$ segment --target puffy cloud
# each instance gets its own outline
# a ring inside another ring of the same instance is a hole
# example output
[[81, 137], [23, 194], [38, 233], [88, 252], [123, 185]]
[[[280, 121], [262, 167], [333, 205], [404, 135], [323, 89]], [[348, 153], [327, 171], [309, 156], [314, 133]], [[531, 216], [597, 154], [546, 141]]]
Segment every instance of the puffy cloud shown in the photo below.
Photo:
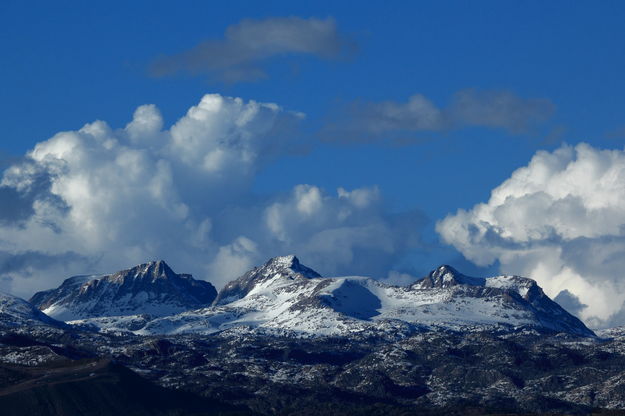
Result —
[[252, 268], [255, 264], [259, 256], [258, 245], [250, 239], [241, 235], [231, 243], [220, 247], [214, 259], [209, 267], [209, 275], [218, 277], [223, 280], [222, 284], [229, 279], [240, 276]]
[[279, 242], [293, 248], [294, 252], [299, 253], [323, 274], [358, 274], [380, 277], [386, 276], [408, 249], [420, 246], [419, 231], [424, 225], [424, 217], [418, 212], [391, 215], [385, 212], [378, 188], [362, 188], [349, 191], [339, 188], [335, 196], [326, 194], [316, 187], [308, 185], [298, 185], [288, 196], [269, 205], [265, 210], [265, 222], [272, 238], [273, 243]]
[[625, 296], [625, 151], [596, 149], [587, 144], [580, 144], [574, 147], [565, 145], [552, 152], [538, 151], [528, 165], [515, 171], [510, 178], [494, 189], [488, 202], [479, 204], [467, 211], [461, 210], [437, 223], [437, 230], [445, 242], [453, 245], [468, 259], [479, 265], [486, 265], [498, 261], [502, 272], [527, 275], [537, 280], [551, 297], [558, 296], [574, 307], [581, 317], [591, 325], [600, 326], [625, 323], [622, 319], [615, 321], [616, 317], [625, 315], [623, 309]]
[[161, 114], [153, 104], [137, 108], [131, 122], [121, 129], [113, 129], [102, 121], [93, 122], [76, 131], [66, 131], [38, 144], [20, 161], [5, 170], [0, 182], [0, 208], [0, 228], [0, 282], [4, 289], [23, 296], [55, 285], [70, 274], [113, 271], [152, 259], [164, 258], [177, 270], [210, 280], [218, 286], [268, 257], [295, 252], [305, 261], [330, 273], [352, 270], [352, 261], [362, 267], [381, 257], [387, 259], [370, 272], [386, 275], [390, 260], [400, 255], [416, 241], [416, 230], [397, 234], [393, 231], [419, 216], [403, 217], [386, 214], [377, 188], [340, 189], [332, 196], [316, 186], [302, 185], [278, 195], [258, 196], [251, 191], [256, 173], [274, 159], [292, 152], [299, 145], [295, 128], [304, 115], [287, 111], [276, 105], [207, 94], [170, 128], [164, 129]]
[[406, 273], [399, 272], [394, 270], [391, 270], [386, 278], [380, 279], [385, 283], [390, 285], [403, 286], [408, 286], [418, 280], [418, 278], [410, 274]]
[[548, 120], [554, 112], [555, 107], [548, 99], [534, 98], [521, 98], [509, 91], [501, 90], [488, 90], [464, 89], [456, 93], [447, 107], [439, 107], [423, 95], [415, 94], [403, 103], [393, 101], [371, 102], [354, 102], [337, 112], [334, 119], [324, 128], [324, 138], [329, 141], [353, 142], [393, 139], [401, 139], [406, 133], [424, 131], [443, 131], [473, 126], [506, 130], [513, 134], [523, 133]]
[[25, 279], [27, 283], [33, 280], [39, 279], [41, 274], [45, 269], [45, 274], [57, 278], [64, 276], [73, 269], [80, 269], [85, 270], [91, 267], [91, 263], [89, 259], [73, 252], [59, 252], [52, 255], [28, 250], [17, 253], [4, 251], [0, 251], [0, 291], [6, 292], [10, 292], [16, 285], [21, 286], [19, 281]]
[[561, 291], [554, 299], [554, 300], [564, 308], [571, 313], [575, 314], [579, 314], [587, 305], [582, 304], [577, 297], [567, 290], [566, 289]]
[[156, 76], [170, 75], [181, 71], [196, 74], [205, 74], [226, 82], [253, 81], [267, 76], [262, 66], [263, 62], [272, 57], [290, 54], [302, 54], [311, 55], [326, 59], [334, 59], [343, 55], [354, 47], [353, 43], [338, 32], [334, 19], [330, 18], [323, 19], [313, 18], [306, 19], [298, 17], [274, 17], [260, 20], [245, 19], [237, 24], [228, 27], [223, 40], [207, 40], [187, 51], [175, 55], [158, 58], [151, 66], [151, 73]]

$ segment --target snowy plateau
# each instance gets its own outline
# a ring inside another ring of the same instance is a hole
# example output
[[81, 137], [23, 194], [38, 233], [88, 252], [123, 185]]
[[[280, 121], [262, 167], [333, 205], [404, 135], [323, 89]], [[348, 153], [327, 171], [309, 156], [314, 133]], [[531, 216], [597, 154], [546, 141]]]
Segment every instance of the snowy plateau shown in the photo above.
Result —
[[[625, 330], [616, 328], [596, 334], [547, 296], [533, 279], [518, 276], [468, 277], [449, 266], [441, 266], [409, 286], [393, 286], [365, 276], [323, 277], [291, 255], [273, 258], [227, 284], [219, 292], [209, 283], [174, 271], [163, 261], [151, 262], [111, 274], [68, 277], [58, 288], [36, 293], [28, 302], [7, 294], [0, 294], [0, 408], [13, 415], [38, 414], [268, 414], [625, 414]], [[161, 403], [151, 399], [155, 395], [168, 399]]]

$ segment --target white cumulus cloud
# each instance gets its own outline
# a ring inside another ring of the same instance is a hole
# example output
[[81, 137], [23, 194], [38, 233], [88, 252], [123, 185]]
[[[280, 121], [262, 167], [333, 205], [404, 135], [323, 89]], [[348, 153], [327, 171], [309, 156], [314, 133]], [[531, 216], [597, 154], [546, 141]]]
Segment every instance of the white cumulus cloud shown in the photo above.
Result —
[[205, 96], [171, 127], [166, 128], [158, 108], [153, 105], [140, 106], [125, 128], [115, 129], [101, 120], [90, 123], [76, 131], [65, 131], [37, 144], [22, 160], [6, 169], [0, 178], [0, 205], [14, 208], [0, 210], [0, 288], [24, 296], [56, 285], [70, 274], [90, 272], [110, 272], [153, 259], [164, 258], [177, 270], [210, 280], [218, 286], [271, 256], [293, 253], [300, 255], [304, 261], [326, 273], [361, 270], [382, 258], [369, 272], [385, 276], [392, 261], [416, 241], [415, 233], [394, 233], [409, 218], [386, 214], [377, 188], [339, 189], [334, 196], [316, 186], [300, 185], [275, 195], [255, 195], [251, 190], [257, 172], [274, 159], [291, 153], [299, 144], [295, 128], [304, 115], [287, 111], [276, 105], [211, 94]]
[[492, 191], [489, 201], [475, 206], [469, 211], [459, 210], [438, 223], [437, 230], [444, 241], [454, 246], [468, 259], [479, 265], [487, 265], [498, 261], [502, 272], [520, 274], [532, 277], [553, 297], [559, 295], [573, 305], [581, 318], [595, 327], [625, 323], [624, 303], [625, 299], [625, 150], [602, 150], [583, 143], [573, 147], [565, 145], [552, 152], [538, 151], [528, 165], [517, 170], [504, 182]]

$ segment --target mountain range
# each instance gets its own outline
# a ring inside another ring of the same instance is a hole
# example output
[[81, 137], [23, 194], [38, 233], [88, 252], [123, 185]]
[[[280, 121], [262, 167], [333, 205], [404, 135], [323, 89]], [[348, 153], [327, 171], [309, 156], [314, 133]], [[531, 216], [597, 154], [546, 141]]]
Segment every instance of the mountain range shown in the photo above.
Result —
[[530, 327], [585, 336], [595, 335], [584, 324], [551, 300], [533, 280], [517, 276], [500, 276], [488, 278], [467, 277], [446, 264], [434, 270], [427, 276], [406, 287], [388, 285], [371, 278], [357, 276], [328, 278], [301, 264], [297, 257], [292, 255], [273, 258], [229, 283], [218, 294], [210, 283], [194, 279], [189, 275], [174, 273], [164, 261], [151, 262], [109, 275], [72, 277], [64, 281], [58, 288], [35, 294], [29, 302], [51, 317], [75, 325], [90, 326], [106, 331], [127, 331], [142, 335], [193, 333], [209, 334], [233, 328], [307, 336], [337, 336], [367, 333], [394, 335], [436, 327], [457, 330]]
[[[272, 258], [225, 285], [219, 292], [209, 283], [174, 271], [162, 260], [147, 263], [111, 274], [71, 276], [57, 288], [39, 292], [28, 301], [4, 294], [0, 296], [0, 401], [21, 416], [24, 402], [15, 394], [26, 395], [36, 401], [39, 414], [54, 414], [55, 408], [77, 409], [83, 399], [69, 393], [84, 385], [90, 395], [119, 390], [125, 379], [140, 377], [131, 383], [146, 391], [161, 391], [164, 397], [183, 397], [170, 392], [172, 388], [199, 399], [175, 399], [162, 414], [224, 414], [212, 409], [226, 409], [233, 414], [444, 414], [553, 413], [584, 414], [625, 409], [625, 330], [617, 328], [597, 334], [549, 298], [532, 279], [518, 276], [470, 277], [445, 264], [407, 286], [394, 286], [363, 276], [323, 277], [291, 255]], [[123, 384], [124, 404], [110, 411], [91, 400], [92, 414], [118, 414], [121, 408], [132, 411], [132, 388]], [[211, 409], [189, 411], [185, 403], [209, 401]], [[134, 404], [144, 406], [146, 414], [160, 414], [149, 401]], [[88, 382], [90, 364], [94, 369], [93, 383]]]

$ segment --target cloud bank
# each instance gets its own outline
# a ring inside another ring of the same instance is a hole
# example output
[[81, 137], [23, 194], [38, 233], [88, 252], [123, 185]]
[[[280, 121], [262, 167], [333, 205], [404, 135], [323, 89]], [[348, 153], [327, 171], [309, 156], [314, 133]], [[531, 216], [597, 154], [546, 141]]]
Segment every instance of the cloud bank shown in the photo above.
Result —
[[565, 145], [552, 152], [538, 151], [528, 165], [515, 171], [510, 178], [494, 189], [488, 202], [479, 204], [467, 211], [461, 210], [437, 223], [437, 230], [444, 241], [454, 246], [468, 259], [479, 265], [487, 265], [498, 261], [502, 272], [526, 275], [536, 279], [551, 297], [557, 296], [590, 325], [599, 327], [625, 324], [625, 150], [600, 150], [585, 143], [573, 147]]
[[303, 184], [275, 195], [255, 195], [251, 191], [256, 173], [274, 159], [288, 154], [298, 147], [296, 127], [304, 115], [285, 110], [277, 105], [212, 94], [205, 96], [171, 127], [165, 128], [160, 112], [154, 105], [143, 105], [136, 110], [131, 122], [122, 129], [114, 129], [102, 121], [93, 122], [76, 131], [66, 131], [38, 144], [19, 162], [5, 170], [0, 181], [0, 281], [0, 289], [28, 297], [36, 290], [52, 287], [71, 274], [112, 271], [162, 257], [180, 272], [190, 272], [219, 286], [269, 257], [293, 252], [325, 274], [352, 272], [383, 276], [391, 269], [392, 261], [418, 242], [419, 215], [387, 215], [379, 192], [375, 187], [328, 192], [316, 186]]
[[260, 20], [246, 19], [228, 27], [222, 40], [207, 40], [187, 51], [175, 55], [161, 57], [152, 63], [150, 71], [154, 76], [164, 76], [182, 72], [198, 75], [203, 74], [222, 81], [230, 83], [245, 81], [254, 81], [268, 76], [262, 66], [264, 62], [273, 57], [294, 54], [309, 55], [324, 59], [338, 59], [353, 50], [355, 44], [338, 32], [336, 23], [333, 18], [320, 19], [316, 18], [284, 17], [275, 17]]
[[386, 101], [378, 102], [354, 102], [342, 108], [326, 126], [324, 136], [327, 141], [350, 142], [366, 142], [391, 139], [403, 136], [407, 133], [428, 131], [433, 132], [446, 131], [474, 126], [495, 129], [502, 129], [513, 134], [525, 133], [548, 120], [555, 110], [555, 105], [548, 100], [540, 98], [522, 98], [509, 91], [501, 90], [487, 90], [466, 89], [456, 92], [447, 107], [439, 107], [426, 97], [420, 94], [413, 95], [405, 102]]

